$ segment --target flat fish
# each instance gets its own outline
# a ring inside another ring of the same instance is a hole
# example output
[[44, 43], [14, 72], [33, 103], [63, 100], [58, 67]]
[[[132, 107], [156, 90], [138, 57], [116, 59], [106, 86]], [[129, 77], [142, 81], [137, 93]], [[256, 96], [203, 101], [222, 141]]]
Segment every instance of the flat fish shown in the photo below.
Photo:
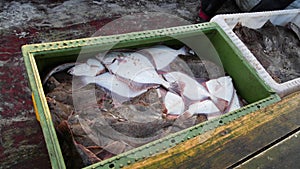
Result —
[[163, 75], [168, 82], [171, 83], [177, 83], [180, 91], [181, 95], [191, 100], [196, 101], [200, 101], [206, 99], [210, 97], [210, 95], [206, 89], [205, 88], [205, 87], [200, 84], [194, 79], [183, 73], [179, 72], [170, 72]]
[[166, 88], [170, 88], [170, 84], [159, 76], [154, 67], [148, 59], [144, 56], [138, 53], [127, 53], [123, 55], [126, 57], [122, 57], [115, 60], [112, 64], [108, 65], [108, 70], [117, 76], [118, 76], [123, 78], [131, 83], [148, 84], [158, 84], [163, 86]]
[[164, 45], [159, 45], [143, 49], [137, 52], [144, 54], [148, 56], [150, 56], [154, 63], [157, 70], [161, 70], [168, 66], [178, 55], [186, 55], [187, 53], [187, 52], [184, 46], [178, 50], [176, 50]]
[[229, 105], [230, 104], [233, 97], [234, 92], [234, 88], [233, 86], [231, 77], [227, 76], [223, 77], [221, 77], [217, 79], [213, 79], [206, 82], [205, 84], [208, 90], [211, 95], [211, 98], [213, 101], [222, 112], [225, 111], [225, 110]]
[[185, 106], [182, 98], [176, 94], [175, 94], [171, 92], [167, 92], [167, 93], [164, 99], [164, 103], [167, 110], [167, 114], [179, 115], [183, 113], [185, 108]]
[[75, 66], [68, 70], [68, 73], [74, 76], [96, 76], [100, 74], [105, 71], [105, 67], [98, 61], [95, 59], [88, 59], [86, 63], [83, 63], [75, 65]]
[[43, 80], [43, 85], [45, 85], [48, 80], [52, 75], [61, 71], [63, 71], [70, 68], [71, 67], [75, 65], [75, 62], [71, 62], [73, 63], [66, 63], [58, 66], [54, 68], [47, 74]]
[[187, 111], [188, 112], [191, 114], [205, 114], [209, 120], [210, 119], [213, 118], [222, 114], [216, 105], [210, 100], [206, 100], [198, 102], [190, 105]]
[[87, 85], [93, 83], [102, 87], [106, 89], [111, 92], [112, 92], [113, 96], [116, 96], [118, 101], [123, 102], [129, 100], [129, 99], [140, 95], [146, 92], [149, 89], [145, 88], [140, 90], [135, 90], [137, 89], [130, 88], [128, 84], [120, 80], [114, 75], [111, 74], [107, 72], [102, 74], [95, 77], [85, 76], [78, 78], [80, 79], [75, 80], [73, 84], [73, 88], [78, 89]]

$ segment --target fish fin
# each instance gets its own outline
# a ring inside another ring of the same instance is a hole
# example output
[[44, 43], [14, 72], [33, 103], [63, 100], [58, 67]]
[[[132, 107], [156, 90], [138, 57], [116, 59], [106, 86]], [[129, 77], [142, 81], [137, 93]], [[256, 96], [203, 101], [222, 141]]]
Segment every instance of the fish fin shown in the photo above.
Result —
[[298, 25], [292, 22], [289, 22], [287, 25], [287, 27], [293, 31], [297, 36], [300, 41], [300, 28], [297, 26]]
[[105, 150], [113, 154], [117, 154], [116, 155], [121, 153], [125, 151], [126, 145], [124, 142], [120, 141], [114, 141], [110, 143], [104, 147]]
[[77, 151], [80, 155], [83, 161], [83, 162], [85, 165], [89, 165], [94, 163], [102, 161], [101, 159], [97, 157], [97, 156], [84, 146], [82, 144], [76, 143], [75, 142], [75, 146]]

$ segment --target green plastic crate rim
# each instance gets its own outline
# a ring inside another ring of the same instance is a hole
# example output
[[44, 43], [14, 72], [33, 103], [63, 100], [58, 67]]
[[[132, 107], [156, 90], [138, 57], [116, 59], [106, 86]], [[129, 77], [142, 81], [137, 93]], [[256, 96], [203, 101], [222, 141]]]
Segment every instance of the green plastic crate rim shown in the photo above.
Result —
[[37, 118], [40, 122], [46, 143], [51, 162], [52, 168], [66, 168], [57, 137], [52, 121], [51, 114], [47, 104], [40, 77], [44, 77], [43, 72], [48, 68], [63, 63], [76, 60], [75, 55], [78, 55], [82, 47], [89, 48], [89, 52], [97, 51], [100, 47], [103, 49], [107, 48], [112, 44], [119, 42], [114, 48], [124, 48], [128, 47], [153, 44], [172, 40], [171, 36], [175, 35], [184, 37], [203, 33], [207, 35], [221, 57], [221, 60], [226, 72], [232, 77], [239, 95], [251, 103], [233, 112], [227, 113], [219, 118], [202, 123], [147, 144], [98, 163], [91, 165], [85, 168], [121, 168], [153, 155], [164, 151], [169, 148], [196, 136], [232, 121], [240, 117], [276, 102], [280, 100], [279, 96], [273, 92], [271, 88], [264, 83], [258, 76], [253, 68], [246, 62], [237, 48], [219, 26], [214, 23], [204, 23], [192, 25], [184, 26], [155, 30], [92, 38], [81, 39], [39, 44], [25, 45], [22, 47], [22, 51], [31, 88]]

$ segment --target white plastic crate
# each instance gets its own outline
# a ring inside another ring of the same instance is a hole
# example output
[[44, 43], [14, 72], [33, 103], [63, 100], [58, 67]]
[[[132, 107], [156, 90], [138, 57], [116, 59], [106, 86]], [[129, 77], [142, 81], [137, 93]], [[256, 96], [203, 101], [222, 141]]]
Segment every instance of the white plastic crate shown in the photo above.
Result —
[[300, 27], [300, 9], [293, 9], [291, 10], [284, 10], [264, 12], [247, 13], [231, 14], [218, 15], [212, 18], [210, 22], [216, 22], [225, 32], [230, 38], [233, 42], [238, 48], [246, 59], [256, 70], [258, 74], [265, 82], [268, 85], [277, 93], [282, 97], [292, 93], [300, 89], [300, 77], [283, 83], [277, 83], [270, 75], [260, 63], [247, 47], [238, 37], [233, 31], [233, 29], [237, 23], [241, 23], [244, 26], [255, 29], [260, 28], [269, 20], [274, 24], [284, 26], [289, 22], [293, 22]]

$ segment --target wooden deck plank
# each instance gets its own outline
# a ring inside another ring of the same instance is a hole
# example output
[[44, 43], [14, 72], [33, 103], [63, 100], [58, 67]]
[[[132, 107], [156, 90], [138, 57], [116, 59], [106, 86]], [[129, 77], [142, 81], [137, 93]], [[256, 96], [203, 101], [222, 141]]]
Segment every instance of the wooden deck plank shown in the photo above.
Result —
[[275, 168], [286, 169], [299, 168], [300, 164], [300, 131], [298, 131], [298, 132], [285, 139], [266, 151], [255, 157], [243, 164], [237, 167], [237, 168], [242, 169], [250, 169], [254, 168], [265, 169]]
[[275, 140], [294, 130], [300, 126], [300, 93], [296, 93], [287, 97], [278, 103], [250, 114], [218, 128], [215, 130], [193, 138], [172, 148], [167, 151], [131, 165], [127, 167], [130, 168], [191, 168], [225, 168], [234, 164], [241, 159], [242, 159], [252, 153], [256, 152]]

